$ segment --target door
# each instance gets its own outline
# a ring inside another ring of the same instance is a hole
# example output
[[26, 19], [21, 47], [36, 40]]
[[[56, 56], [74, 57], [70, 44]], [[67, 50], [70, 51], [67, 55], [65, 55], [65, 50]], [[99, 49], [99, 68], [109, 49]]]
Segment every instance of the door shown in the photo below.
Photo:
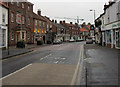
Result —
[[2, 32], [2, 46], [5, 46], [6, 44], [6, 30], [3, 29]]
[[16, 34], [17, 38], [17, 42], [20, 41], [20, 32], [17, 32], [17, 36]]
[[120, 40], [119, 31], [116, 31], [116, 47], [120, 47]]

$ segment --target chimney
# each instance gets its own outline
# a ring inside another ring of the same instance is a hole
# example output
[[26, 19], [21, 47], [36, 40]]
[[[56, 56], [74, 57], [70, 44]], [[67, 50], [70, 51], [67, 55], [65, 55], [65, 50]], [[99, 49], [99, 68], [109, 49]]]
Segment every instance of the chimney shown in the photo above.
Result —
[[63, 23], [65, 23], [65, 20], [63, 20]]
[[54, 19], [52, 19], [53, 24], [54, 23]]
[[109, 0], [109, 6], [112, 2], [112, 0]]
[[41, 15], [41, 11], [42, 10], [38, 9], [37, 13], [40, 17]]
[[72, 22], [69, 23], [72, 24]]
[[60, 24], [62, 24], [62, 21], [60, 21]]
[[108, 4], [107, 6], [105, 2], [104, 9], [108, 6]]
[[55, 20], [55, 23], [57, 23], [57, 20]]
[[75, 25], [78, 25], [76, 22]]

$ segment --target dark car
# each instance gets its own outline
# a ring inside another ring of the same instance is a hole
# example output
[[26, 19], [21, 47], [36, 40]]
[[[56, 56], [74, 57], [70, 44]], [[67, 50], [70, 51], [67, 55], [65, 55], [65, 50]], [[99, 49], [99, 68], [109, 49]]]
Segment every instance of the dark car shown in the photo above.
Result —
[[87, 44], [93, 44], [93, 39], [91, 38], [87, 38], [86, 43]]

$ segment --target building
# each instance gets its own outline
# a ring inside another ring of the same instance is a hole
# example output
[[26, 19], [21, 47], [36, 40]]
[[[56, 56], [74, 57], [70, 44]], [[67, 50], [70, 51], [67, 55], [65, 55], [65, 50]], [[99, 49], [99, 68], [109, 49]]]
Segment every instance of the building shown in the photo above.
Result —
[[3, 49], [3, 47], [7, 48], [8, 46], [8, 7], [5, 3], [1, 2], [0, 3], [0, 49], [2, 47]]
[[48, 17], [44, 16], [43, 16], [46, 21], [47, 21], [46, 26], [47, 35], [46, 33], [47, 37], [46, 36], [47, 43], [51, 42], [49, 43], [53, 42], [53, 41], [55, 37], [56, 32], [56, 28], [52, 22]]
[[74, 38], [72, 39], [76, 40], [79, 38], [80, 38], [80, 29], [77, 23], [73, 24], [72, 22], [68, 23], [65, 23], [63, 24], [69, 28], [70, 38], [70, 39]]
[[102, 30], [103, 31], [104, 29], [105, 32], [104, 37], [106, 37], [106, 41], [105, 42], [106, 46], [113, 48], [120, 48], [120, 1], [119, 0], [115, 0], [115, 2], [109, 2], [109, 4], [108, 5], [104, 5], [104, 9], [105, 15], [104, 14], [105, 19], [104, 17], [105, 26], [101, 26], [103, 27]]
[[33, 21], [33, 4], [29, 2], [10, 2], [8, 3], [9, 9], [9, 42], [10, 46], [15, 46], [17, 42], [22, 40], [23, 42], [23, 40], [28, 44], [33, 44], [34, 42], [34, 36]]
[[55, 38], [58, 39], [63, 40], [61, 41], [65, 41], [65, 36], [64, 38], [65, 32], [65, 28], [62, 24], [62, 21], [59, 22], [61, 23], [57, 23], [56, 19], [55, 21], [53, 20], [52, 19], [52, 24], [55, 26], [56, 30]]
[[34, 43], [37, 43], [38, 40], [43, 40], [44, 43], [46, 43], [46, 35], [47, 31], [46, 27], [47, 29], [46, 24], [47, 26], [46, 21], [41, 15], [41, 11], [39, 10], [38, 9], [37, 14], [35, 13], [33, 13], [33, 19], [34, 33]]
[[80, 39], [86, 40], [87, 38], [90, 34], [89, 33], [90, 29], [90, 25], [86, 25], [80, 28]]

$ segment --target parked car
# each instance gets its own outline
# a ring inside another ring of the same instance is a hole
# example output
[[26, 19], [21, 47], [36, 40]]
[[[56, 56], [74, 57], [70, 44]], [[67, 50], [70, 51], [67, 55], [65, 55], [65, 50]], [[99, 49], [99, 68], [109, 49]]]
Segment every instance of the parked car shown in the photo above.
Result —
[[73, 38], [68, 41], [70, 42], [75, 42], [75, 40]]
[[59, 39], [55, 39], [53, 42], [53, 44], [61, 44], [62, 42], [63, 41]]
[[95, 42], [95, 38], [91, 39], [94, 41], [92, 42]]
[[80, 39], [76, 40], [76, 42], [80, 42], [84, 40], [83, 39]]
[[89, 38], [86, 39], [86, 44], [93, 44], [93, 39], [89, 37]]

